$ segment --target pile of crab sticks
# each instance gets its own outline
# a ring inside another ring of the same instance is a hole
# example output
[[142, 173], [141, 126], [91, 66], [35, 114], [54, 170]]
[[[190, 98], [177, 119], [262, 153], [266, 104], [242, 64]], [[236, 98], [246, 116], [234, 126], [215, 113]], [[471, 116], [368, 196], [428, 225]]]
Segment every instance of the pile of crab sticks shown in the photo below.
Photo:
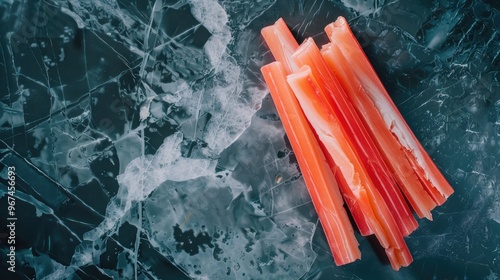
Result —
[[384, 249], [394, 270], [408, 266], [413, 259], [403, 238], [419, 227], [412, 211], [420, 218], [432, 219], [431, 212], [437, 205], [442, 205], [454, 191], [415, 136], [391, 99], [352, 32], [345, 18], [339, 17], [336, 21], [326, 26], [325, 31], [331, 42], [319, 48], [311, 37], [299, 45], [284, 21], [280, 18], [275, 24], [262, 28], [262, 35], [276, 61], [261, 67], [262, 72], [296, 157], [310, 195], [337, 265], [344, 265], [361, 258], [361, 253], [351, 224], [344, 207], [345, 202], [362, 236], [374, 234]]

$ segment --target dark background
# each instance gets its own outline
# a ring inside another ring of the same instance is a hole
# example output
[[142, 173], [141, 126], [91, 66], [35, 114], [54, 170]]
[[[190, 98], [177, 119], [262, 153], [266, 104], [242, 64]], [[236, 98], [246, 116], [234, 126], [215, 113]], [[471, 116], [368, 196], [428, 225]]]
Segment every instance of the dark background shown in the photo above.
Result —
[[[500, 272], [500, 148], [500, 6], [496, 1], [366, 1], [356, 0], [334, 1], [126, 1], [4, 1], [0, 1], [0, 227], [1, 279], [105, 279], [109, 278], [170, 279], [199, 278], [224, 279], [496, 279]], [[374, 240], [357, 235], [363, 256], [362, 261], [336, 268], [275, 110], [261, 78], [259, 67], [273, 60], [258, 32], [282, 16], [300, 41], [312, 35], [319, 45], [327, 41], [321, 30], [340, 15], [345, 16], [405, 119], [456, 191], [446, 204], [433, 211], [434, 221], [421, 220], [419, 229], [406, 239], [415, 260], [411, 266], [394, 273]], [[6, 272], [7, 169], [10, 165], [16, 167], [16, 275]]]

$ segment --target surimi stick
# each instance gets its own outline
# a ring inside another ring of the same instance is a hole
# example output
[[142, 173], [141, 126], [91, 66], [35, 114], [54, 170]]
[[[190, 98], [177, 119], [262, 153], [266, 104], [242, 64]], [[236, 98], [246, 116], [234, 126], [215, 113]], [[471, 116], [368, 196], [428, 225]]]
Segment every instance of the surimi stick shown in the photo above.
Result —
[[319, 49], [310, 37], [301, 45], [292, 56], [297, 66], [309, 65], [320, 87], [325, 94], [325, 104], [334, 114], [338, 116], [340, 123], [345, 130], [348, 138], [353, 145], [369, 175], [376, 187], [383, 197], [401, 232], [404, 236], [408, 235], [416, 229], [418, 225], [402, 195], [388, 167], [355, 109], [341, 85], [323, 58]]
[[325, 30], [332, 43], [336, 44], [344, 56], [349, 62], [351, 68], [369, 97], [382, 115], [386, 128], [391, 131], [393, 137], [403, 148], [405, 155], [427, 192], [437, 205], [442, 205], [446, 200], [454, 191], [413, 133], [388, 94], [359, 44], [355, 38], [344, 17], [339, 17], [336, 22], [332, 23], [325, 27]]
[[385, 202], [373, 183], [352, 144], [346, 134], [345, 129], [338, 117], [329, 107], [326, 98], [328, 93], [324, 92], [310, 66], [305, 65], [293, 74], [287, 76], [287, 80], [295, 95], [299, 101], [301, 108], [336, 165], [337, 170], [345, 179], [348, 185], [341, 185], [341, 191], [359, 202], [360, 207], [370, 228], [386, 251], [393, 269], [397, 270], [402, 266], [408, 266], [412, 261], [411, 255], [398, 227]]
[[284, 68], [278, 61], [260, 68], [263, 74], [280, 117], [295, 154], [309, 193], [318, 215], [337, 265], [347, 264], [361, 258], [357, 240], [355, 238], [352, 226], [343, 206], [343, 201], [333, 174], [310, 126], [298, 102], [286, 81]]
[[386, 128], [383, 118], [379, 111], [367, 94], [342, 53], [340, 51], [337, 44], [331, 43], [322, 47], [322, 54], [330, 68], [334, 70], [334, 72], [345, 91], [364, 122], [379, 150], [384, 158], [400, 188], [405, 195], [414, 210], [420, 218], [426, 217], [431, 220], [432, 216], [430, 211], [435, 208], [436, 204], [427, 193], [424, 189], [406, 156], [400, 143], [395, 140], [390, 130]]
[[[268, 46], [276, 60], [282, 63], [285, 70], [286, 74], [291, 74], [299, 68], [292, 57], [293, 53], [299, 48], [299, 45], [294, 38], [290, 30], [281, 18], [272, 25], [263, 28], [261, 32]], [[344, 193], [343, 194], [344, 198], [352, 215], [357, 227], [362, 235], [365, 236], [373, 234], [373, 233], [365, 221], [364, 215], [360, 208], [357, 204], [357, 200], [352, 199], [352, 197]], [[347, 184], [343, 178], [336, 173], [335, 174], [338, 184]]]
[[291, 32], [282, 18], [280, 18], [272, 25], [265, 27], [260, 31], [264, 39], [271, 51], [276, 61], [281, 62], [284, 68], [286, 73], [289, 74], [298, 69], [297, 65], [295, 63], [291, 58], [292, 55], [299, 46], [298, 42], [296, 41]]

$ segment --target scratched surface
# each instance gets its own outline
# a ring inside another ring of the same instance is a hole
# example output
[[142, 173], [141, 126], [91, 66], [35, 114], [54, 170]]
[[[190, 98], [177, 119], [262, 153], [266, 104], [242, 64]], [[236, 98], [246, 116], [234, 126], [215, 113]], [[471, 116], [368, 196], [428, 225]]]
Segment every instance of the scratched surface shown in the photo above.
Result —
[[[500, 5], [494, 1], [275, 0], [247, 1], [186, 0], [140, 1], [110, 0], [68, 1], [0, 0], [0, 266], [2, 279], [373, 279], [499, 279], [500, 268]], [[258, 31], [282, 16], [300, 41], [311, 36], [320, 44], [327, 42], [321, 29], [340, 15], [345, 16], [406, 120], [456, 191], [446, 204], [432, 212], [435, 221], [419, 220], [420, 227], [406, 240], [415, 260], [411, 266], [394, 273], [374, 240], [357, 235], [363, 260], [336, 268], [277, 113], [262, 81], [259, 68], [272, 59]], [[7, 167], [16, 167], [16, 273], [7, 272]]]

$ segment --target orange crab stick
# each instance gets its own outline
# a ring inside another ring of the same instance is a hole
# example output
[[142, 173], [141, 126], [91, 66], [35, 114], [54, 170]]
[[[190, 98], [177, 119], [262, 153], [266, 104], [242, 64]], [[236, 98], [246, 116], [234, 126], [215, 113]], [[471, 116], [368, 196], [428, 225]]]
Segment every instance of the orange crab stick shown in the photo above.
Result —
[[261, 30], [261, 33], [276, 61], [281, 62], [284, 68], [286, 73], [289, 74], [298, 69], [295, 63], [291, 58], [294, 51], [300, 46], [293, 36], [290, 30], [282, 18], [280, 18], [272, 25], [265, 27]]
[[[292, 54], [300, 47], [284, 21], [281, 18], [272, 25], [263, 28], [261, 32], [265, 40], [275, 59], [283, 65], [286, 74], [290, 74], [299, 68], [292, 58]], [[364, 215], [360, 208], [357, 204], [357, 200], [353, 200], [344, 194], [344, 197], [358, 229], [363, 236], [369, 235], [373, 233], [368, 226], [365, 220]], [[337, 184], [346, 184], [345, 180], [336, 174]]]
[[300, 104], [307, 118], [336, 165], [336, 172], [340, 173], [348, 184], [340, 186], [344, 195], [350, 196], [352, 200], [357, 200], [368, 225], [375, 235], [386, 252], [393, 269], [397, 270], [402, 266], [408, 266], [413, 260], [400, 231], [384, 200], [374, 185], [372, 181], [347, 135], [344, 127], [336, 114], [330, 109], [326, 98], [327, 94], [317, 81], [311, 67], [305, 65], [293, 74], [287, 76], [287, 80]]
[[313, 132], [298, 102], [286, 81], [285, 70], [280, 62], [274, 62], [261, 68], [265, 80], [268, 86], [273, 100], [297, 159], [314, 206], [318, 215], [337, 265], [347, 264], [361, 258], [357, 240], [355, 238], [353, 229], [343, 205], [343, 201], [332, 171], [329, 167]]
[[368, 173], [387, 204], [401, 232], [405, 237], [416, 229], [418, 225], [393, 178], [389, 169], [360, 118], [353, 105], [323, 58], [319, 49], [310, 37], [301, 45], [292, 56], [295, 62], [298, 66], [309, 65], [320, 87], [325, 94], [325, 103], [327, 107], [337, 115], [342, 126], [345, 130], [347, 136], [352, 143]]
[[432, 220], [431, 211], [437, 205], [426, 192], [417, 177], [401, 146], [386, 127], [382, 116], [367, 94], [356, 76], [350, 67], [350, 65], [335, 43], [324, 45], [321, 52], [329, 67], [333, 70], [335, 74], [368, 130], [390, 169], [393, 176], [401, 189], [407, 198], [410, 204], [420, 218], [425, 217]]
[[439, 205], [443, 204], [454, 191], [420, 143], [407, 124], [391, 99], [359, 44], [355, 38], [344, 17], [339, 17], [335, 22], [325, 27], [325, 31], [332, 42], [337, 44], [340, 50], [348, 61], [350, 66], [373, 103], [381, 113], [386, 127], [390, 131], [403, 148], [406, 158], [410, 161], [411, 165], [427, 192], [435, 202]]

